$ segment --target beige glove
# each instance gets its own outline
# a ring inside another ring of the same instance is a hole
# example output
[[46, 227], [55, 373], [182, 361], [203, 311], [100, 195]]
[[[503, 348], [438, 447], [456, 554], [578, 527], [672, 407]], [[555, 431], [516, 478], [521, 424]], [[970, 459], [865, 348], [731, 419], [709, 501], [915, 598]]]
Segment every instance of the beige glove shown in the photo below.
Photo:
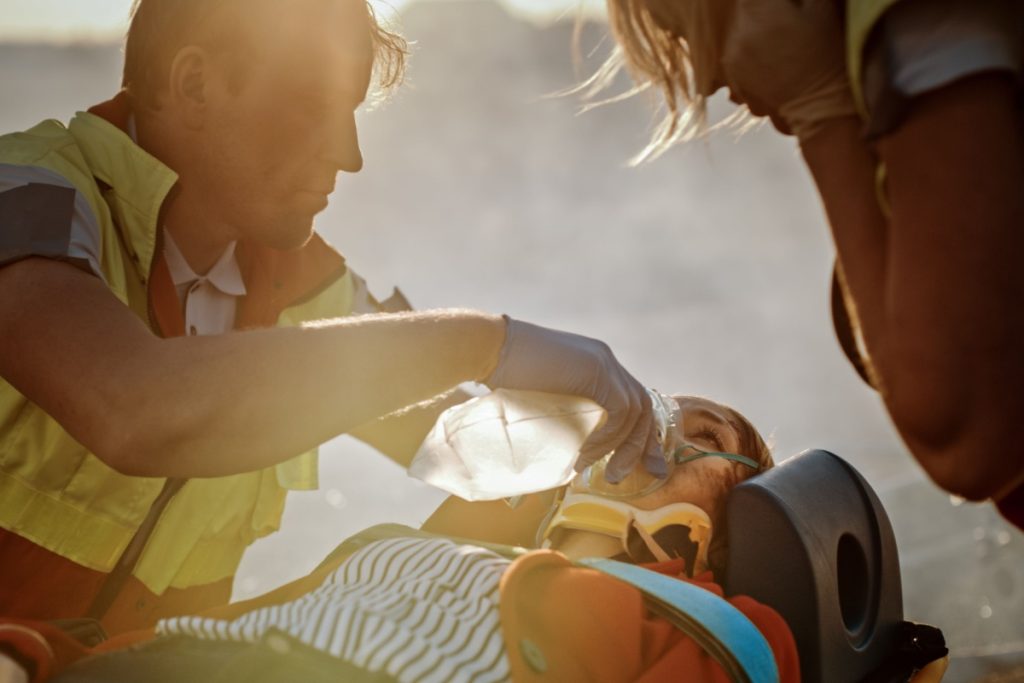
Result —
[[769, 116], [780, 131], [805, 140], [814, 135], [826, 120], [857, 114], [846, 75], [844, 35], [840, 24], [836, 0], [735, 0], [735, 7], [727, 32], [722, 60], [723, 69], [734, 100], [745, 103], [755, 115]]

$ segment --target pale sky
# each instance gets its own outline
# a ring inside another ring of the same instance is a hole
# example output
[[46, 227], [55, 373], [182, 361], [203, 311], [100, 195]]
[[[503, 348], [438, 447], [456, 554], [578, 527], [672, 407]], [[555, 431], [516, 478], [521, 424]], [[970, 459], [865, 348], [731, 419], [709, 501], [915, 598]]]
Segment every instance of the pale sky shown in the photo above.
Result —
[[[131, 0], [0, 0], [0, 41], [11, 40], [29, 41], [34, 40], [113, 40], [123, 35]], [[600, 11], [603, 0], [500, 0], [514, 10], [547, 19], [565, 12], [574, 13], [583, 7], [590, 11]], [[440, 1], [436, 0], [371, 0], [376, 6], [400, 8], [412, 1]], [[444, 1], [472, 1], [468, 0], [439, 0]]]

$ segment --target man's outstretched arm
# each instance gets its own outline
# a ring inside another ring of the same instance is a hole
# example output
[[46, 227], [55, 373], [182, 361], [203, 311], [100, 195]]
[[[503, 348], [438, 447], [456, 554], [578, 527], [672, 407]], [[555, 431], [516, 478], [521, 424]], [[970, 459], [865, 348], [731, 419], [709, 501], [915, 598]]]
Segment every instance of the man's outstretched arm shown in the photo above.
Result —
[[338, 434], [407, 405], [436, 396], [460, 382], [485, 378], [497, 361], [505, 333], [501, 317], [459, 311], [343, 319], [312, 328], [269, 329], [214, 336], [159, 339], [107, 291], [100, 280], [63, 263], [30, 258], [0, 270], [0, 375], [55, 418], [69, 433], [115, 469], [140, 476], [215, 476], [263, 467], [309, 449]]
[[435, 397], [462, 382], [488, 380], [490, 385], [586, 396], [608, 409], [607, 424], [589, 440], [581, 461], [614, 450], [624, 470], [642, 459], [661, 462], [648, 400], [642, 386], [618, 364], [608, 347], [599, 341], [471, 311], [452, 310], [339, 319], [299, 328], [255, 330], [222, 335], [162, 339], [155, 336], [95, 278], [61, 262], [30, 258], [0, 269], [0, 375], [56, 419], [70, 434], [116, 470], [137, 476], [215, 477], [272, 465], [397, 409]]

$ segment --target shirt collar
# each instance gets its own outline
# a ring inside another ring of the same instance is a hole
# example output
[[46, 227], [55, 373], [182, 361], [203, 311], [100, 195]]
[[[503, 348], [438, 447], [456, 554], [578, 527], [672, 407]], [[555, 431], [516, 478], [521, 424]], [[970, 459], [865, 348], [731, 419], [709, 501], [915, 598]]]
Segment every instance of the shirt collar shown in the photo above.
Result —
[[246, 289], [235, 254], [237, 242], [233, 241], [229, 243], [217, 261], [205, 276], [197, 275], [189, 265], [168, 230], [164, 229], [164, 252], [171, 278], [175, 286], [190, 284], [198, 280], [204, 280], [208, 282], [221, 292], [233, 296], [242, 296], [246, 294]]
[[125, 130], [131, 110], [124, 92], [112, 100], [75, 115], [69, 123], [67, 130], [75, 144], [75, 159], [80, 153], [87, 173], [93, 177], [101, 190], [103, 199], [110, 207], [112, 215], [117, 217], [115, 225], [126, 250], [143, 281], [148, 281], [153, 260], [157, 232], [161, 223], [160, 213], [172, 196], [177, 179], [175, 172], [133, 142]]
[[126, 131], [133, 143], [138, 144], [136, 120], [134, 114], [130, 113], [127, 120], [126, 127]]

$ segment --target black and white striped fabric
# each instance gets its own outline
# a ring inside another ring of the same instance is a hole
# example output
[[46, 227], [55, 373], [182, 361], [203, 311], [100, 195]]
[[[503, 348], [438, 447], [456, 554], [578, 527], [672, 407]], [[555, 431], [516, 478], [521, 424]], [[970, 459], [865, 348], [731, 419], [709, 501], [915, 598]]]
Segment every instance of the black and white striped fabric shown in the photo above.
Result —
[[400, 538], [374, 542], [351, 556], [319, 587], [294, 602], [257, 609], [231, 621], [194, 617], [180, 617], [161, 621], [157, 627], [157, 635], [183, 635], [208, 640], [259, 641], [269, 629], [277, 629], [314, 648], [372, 672], [384, 672], [400, 682], [455, 681], [507, 681], [510, 674], [501, 631], [498, 608], [498, 582], [510, 561], [480, 547], [457, 544], [445, 539]]

